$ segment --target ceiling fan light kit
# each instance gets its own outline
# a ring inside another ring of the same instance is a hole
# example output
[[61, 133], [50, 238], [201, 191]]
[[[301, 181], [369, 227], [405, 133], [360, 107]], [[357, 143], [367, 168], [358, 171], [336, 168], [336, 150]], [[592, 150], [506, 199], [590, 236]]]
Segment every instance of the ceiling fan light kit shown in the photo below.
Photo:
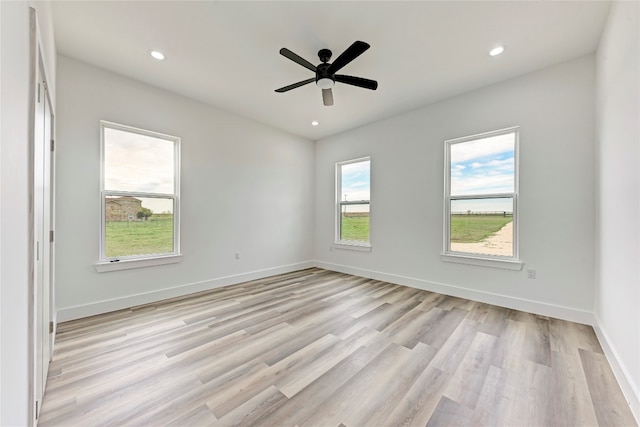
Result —
[[286, 48], [280, 49], [280, 54], [308, 69], [316, 73], [315, 78], [305, 80], [274, 90], [279, 93], [282, 93], [313, 82], [322, 90], [323, 103], [326, 107], [333, 105], [333, 96], [332, 89], [336, 82], [342, 83], [372, 90], [376, 90], [378, 86], [377, 81], [364, 78], [344, 75], [335, 74], [341, 69], [370, 48], [370, 45], [361, 41], [356, 41], [340, 55], [336, 59], [333, 63], [328, 63], [333, 53], [328, 49], [322, 49], [317, 53], [321, 63], [316, 66]]
[[322, 78], [318, 80], [317, 79], [316, 84], [317, 86], [322, 89], [329, 89], [333, 87], [335, 83], [333, 79], [327, 78]]

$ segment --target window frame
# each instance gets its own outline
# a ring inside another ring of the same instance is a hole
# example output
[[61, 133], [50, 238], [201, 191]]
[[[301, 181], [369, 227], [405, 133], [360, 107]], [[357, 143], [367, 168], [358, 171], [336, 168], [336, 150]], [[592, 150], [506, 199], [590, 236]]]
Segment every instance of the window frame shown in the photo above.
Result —
[[[444, 216], [443, 251], [440, 258], [444, 261], [514, 270], [520, 270], [523, 264], [519, 257], [519, 235], [518, 231], [519, 215], [518, 205], [519, 191], [519, 125], [508, 128], [447, 140], [444, 145], [444, 204], [443, 208]], [[507, 134], [514, 134], [514, 185], [513, 192], [501, 193], [489, 193], [466, 195], [451, 195], [451, 149], [453, 145]], [[496, 199], [498, 198], [511, 198], [513, 202], [513, 244], [512, 256], [506, 256], [455, 251], [451, 250], [450, 234], [451, 230], [451, 202], [457, 200], [475, 200]]]
[[[368, 252], [371, 251], [371, 161], [371, 157], [367, 156], [340, 162], [336, 162], [335, 171], [336, 182], [335, 195], [335, 226], [334, 247], [341, 249], [355, 250]], [[341, 200], [342, 188], [342, 166], [369, 161], [369, 200], [347, 201]], [[341, 240], [342, 210], [343, 206], [358, 205], [362, 205], [365, 204], [369, 206], [369, 240], [365, 242], [350, 240]]]
[[[182, 262], [180, 244], [180, 154], [181, 138], [174, 136], [108, 121], [100, 120], [100, 127], [100, 229], [99, 240], [100, 244], [99, 251], [99, 259], [96, 266], [98, 272], [128, 269]], [[174, 193], [154, 193], [135, 191], [105, 190], [105, 129], [112, 129], [169, 141], [173, 143], [174, 157], [173, 171], [174, 175]], [[160, 198], [173, 200], [173, 251], [154, 254], [141, 254], [113, 257], [106, 256], [106, 197], [128, 197], [142, 198]]]

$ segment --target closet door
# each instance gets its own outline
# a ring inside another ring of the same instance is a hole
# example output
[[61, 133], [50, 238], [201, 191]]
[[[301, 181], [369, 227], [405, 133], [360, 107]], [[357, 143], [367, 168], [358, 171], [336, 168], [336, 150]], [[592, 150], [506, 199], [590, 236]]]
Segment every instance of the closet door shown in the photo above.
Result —
[[35, 416], [37, 420], [44, 390], [43, 377], [43, 348], [42, 344], [44, 333], [43, 322], [41, 318], [43, 307], [44, 269], [44, 246], [45, 242], [44, 219], [44, 132], [45, 120], [44, 97], [41, 71], [38, 65], [36, 72], [35, 107], [33, 153], [33, 265], [33, 344], [34, 354], [33, 381], [35, 405]]
[[52, 249], [52, 221], [51, 152], [52, 144], [51, 139], [52, 119], [51, 106], [41, 59], [39, 60], [35, 75], [36, 77], [34, 120], [33, 163], [33, 294], [33, 366], [34, 418], [38, 417], [45, 389], [49, 363], [51, 356], [51, 329]]

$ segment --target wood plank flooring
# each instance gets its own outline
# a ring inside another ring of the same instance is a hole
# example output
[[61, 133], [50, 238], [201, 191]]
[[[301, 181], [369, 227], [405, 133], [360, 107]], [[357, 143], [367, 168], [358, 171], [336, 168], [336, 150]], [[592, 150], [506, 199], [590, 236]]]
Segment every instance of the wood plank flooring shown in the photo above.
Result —
[[447, 426], [462, 425], [521, 426], [631, 426], [636, 424], [591, 327], [321, 269], [311, 269], [222, 288], [196, 295], [60, 324], [39, 422], [39, 426], [231, 426]]

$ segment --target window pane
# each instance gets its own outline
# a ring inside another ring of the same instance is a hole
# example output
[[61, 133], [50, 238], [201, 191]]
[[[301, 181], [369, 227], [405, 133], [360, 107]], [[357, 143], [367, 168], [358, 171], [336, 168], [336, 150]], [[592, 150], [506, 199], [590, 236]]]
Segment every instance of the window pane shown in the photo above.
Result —
[[368, 159], [367, 161], [345, 164], [341, 166], [341, 194], [340, 201], [355, 201], [370, 200], [370, 162]]
[[513, 193], [515, 186], [514, 172], [515, 146], [515, 132], [471, 141], [450, 144], [450, 171], [451, 195], [468, 195]]
[[363, 242], [369, 242], [369, 237], [370, 215], [369, 204], [356, 204], [354, 205], [341, 205], [340, 226], [340, 240]]
[[486, 255], [513, 256], [513, 198], [486, 198], [482, 199], [451, 200], [450, 211], [450, 251], [461, 252]]
[[104, 127], [104, 190], [174, 194], [174, 145], [173, 141], [116, 129]]
[[134, 255], [169, 253], [174, 252], [174, 200], [169, 198], [119, 197], [106, 196], [105, 201], [105, 257], [116, 257]]

